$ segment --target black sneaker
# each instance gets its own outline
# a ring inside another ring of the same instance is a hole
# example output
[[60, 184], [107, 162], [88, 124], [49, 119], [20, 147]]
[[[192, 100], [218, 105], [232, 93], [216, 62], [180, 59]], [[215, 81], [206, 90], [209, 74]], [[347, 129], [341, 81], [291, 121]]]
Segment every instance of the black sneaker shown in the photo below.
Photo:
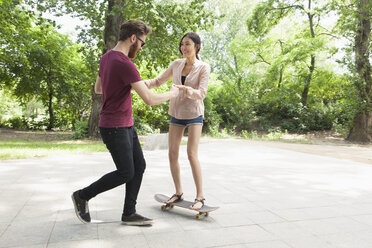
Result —
[[122, 223], [127, 225], [142, 226], [152, 225], [153, 224], [153, 220], [142, 216], [136, 213], [135, 213], [128, 216], [122, 216]]
[[83, 223], [87, 223], [91, 222], [91, 219], [89, 211], [88, 202], [88, 201], [81, 199], [79, 195], [79, 191], [76, 191], [71, 195], [74, 206], [75, 212], [77, 216]]

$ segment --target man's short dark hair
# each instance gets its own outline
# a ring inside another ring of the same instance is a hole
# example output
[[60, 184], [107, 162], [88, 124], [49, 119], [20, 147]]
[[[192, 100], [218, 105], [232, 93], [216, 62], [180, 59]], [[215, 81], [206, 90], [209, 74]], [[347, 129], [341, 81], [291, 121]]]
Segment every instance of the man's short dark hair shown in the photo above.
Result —
[[152, 30], [152, 28], [144, 23], [143, 21], [137, 20], [132, 20], [125, 22], [121, 25], [120, 29], [119, 38], [120, 41], [124, 41], [128, 38], [132, 36], [134, 34], [137, 36], [143, 35], [147, 35], [146, 36], [150, 34]]

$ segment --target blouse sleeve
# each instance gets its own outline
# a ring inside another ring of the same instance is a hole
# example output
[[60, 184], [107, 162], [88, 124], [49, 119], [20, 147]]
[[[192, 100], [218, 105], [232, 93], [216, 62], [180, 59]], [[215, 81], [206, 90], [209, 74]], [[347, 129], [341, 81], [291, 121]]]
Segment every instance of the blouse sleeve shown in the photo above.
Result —
[[175, 62], [172, 62], [166, 71], [163, 72], [160, 76], [153, 79], [151, 79], [143, 80], [143, 81], [148, 88], [150, 89], [159, 87], [161, 85], [169, 80], [172, 76], [173, 69]]

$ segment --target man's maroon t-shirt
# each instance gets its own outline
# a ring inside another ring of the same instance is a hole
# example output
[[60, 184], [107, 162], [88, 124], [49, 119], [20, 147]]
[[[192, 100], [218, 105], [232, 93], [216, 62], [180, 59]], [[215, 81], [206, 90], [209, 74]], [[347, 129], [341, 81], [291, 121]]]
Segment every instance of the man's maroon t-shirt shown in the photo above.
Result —
[[109, 128], [118, 127], [128, 127], [133, 126], [132, 109], [131, 84], [142, 80], [137, 69], [133, 62], [124, 54], [122, 52], [110, 50], [101, 57], [99, 67], [99, 75], [101, 80], [102, 90], [102, 98], [103, 106], [100, 115], [99, 127]]

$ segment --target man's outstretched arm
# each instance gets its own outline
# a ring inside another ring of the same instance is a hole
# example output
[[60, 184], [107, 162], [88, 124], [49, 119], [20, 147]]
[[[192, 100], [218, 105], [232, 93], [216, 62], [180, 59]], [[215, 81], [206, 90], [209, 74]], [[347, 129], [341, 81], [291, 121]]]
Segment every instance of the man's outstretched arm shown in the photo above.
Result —
[[179, 93], [179, 89], [175, 87], [172, 85], [169, 92], [164, 93], [160, 94], [156, 94], [150, 91], [142, 80], [138, 82], [134, 83], [131, 84], [132, 87], [137, 93], [144, 101], [147, 105], [151, 106], [152, 105], [157, 105], [166, 101], [172, 98], [177, 97]]

